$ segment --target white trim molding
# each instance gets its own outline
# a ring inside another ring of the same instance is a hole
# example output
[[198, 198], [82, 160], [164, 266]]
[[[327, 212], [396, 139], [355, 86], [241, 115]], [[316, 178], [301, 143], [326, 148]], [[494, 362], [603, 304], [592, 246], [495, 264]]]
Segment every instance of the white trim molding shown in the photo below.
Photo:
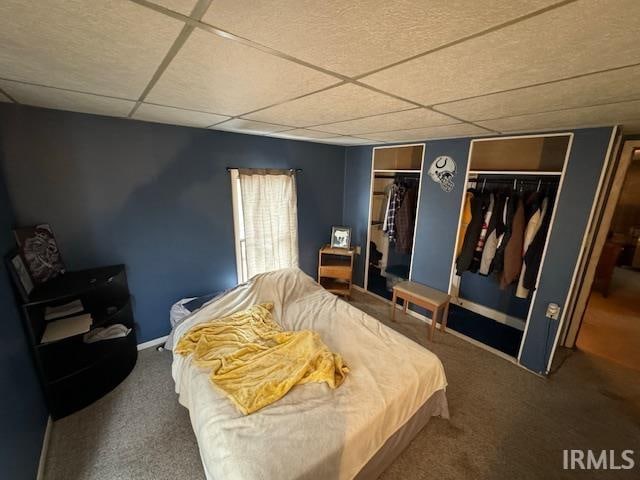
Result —
[[[574, 268], [570, 285], [562, 307], [562, 312], [558, 324], [553, 344], [549, 356], [546, 367], [546, 374], [550, 371], [558, 343], [564, 324], [567, 311], [567, 303], [572, 296], [575, 286], [578, 272], [582, 263], [582, 259], [587, 247], [587, 241], [594, 219], [598, 202], [603, 186], [607, 169], [612, 157], [613, 148], [619, 127], [616, 124], [612, 129], [608, 146], [602, 166], [596, 191], [594, 194], [587, 224], [586, 224], [579, 252]], [[543, 259], [545, 254], [543, 252]]]
[[[568, 143], [562, 170], [558, 172], [544, 171], [540, 172], [532, 171], [492, 171], [491, 174], [507, 174], [517, 176], [531, 175], [536, 176], [544, 175], [559, 176], [559, 183], [554, 202], [549, 229], [543, 250], [542, 257], [534, 291], [530, 303], [525, 323], [519, 320], [513, 324], [509, 323], [512, 319], [506, 315], [495, 318], [487, 313], [493, 313], [492, 309], [487, 308], [484, 314], [475, 309], [467, 307], [470, 302], [461, 300], [466, 304], [462, 307], [524, 331], [516, 359], [508, 357], [515, 363], [521, 366], [520, 360], [527, 335], [536, 298], [537, 288], [544, 265], [548, 245], [553, 229], [558, 203], [564, 182], [565, 174], [573, 145], [574, 133], [570, 132], [541, 133], [505, 136], [490, 136], [472, 139], [469, 148], [464, 182], [465, 188], [461, 196], [458, 221], [458, 227], [456, 231], [456, 240], [452, 258], [448, 292], [452, 297], [451, 303], [462, 303], [457, 299], [459, 294], [459, 279], [457, 275], [455, 263], [460, 239], [458, 233], [461, 226], [465, 200], [465, 192], [471, 176], [490, 171], [472, 170], [471, 165], [474, 144], [478, 142], [493, 141], [499, 141], [528, 138], [568, 137]], [[476, 344], [502, 357], [507, 354], [505, 354], [474, 340], [472, 343]], [[537, 373], [524, 367], [528, 372]], [[472, 307], [482, 306], [475, 303]], [[457, 335], [466, 338], [463, 334]]]
[[50, 438], [53, 422], [51, 416], [48, 416], [47, 422], [43, 439], [36, 477], [36, 480], [43, 480], [45, 472], [47, 455], [49, 447], [50, 442]]
[[[363, 281], [365, 291], [369, 293], [368, 286], [368, 278], [370, 251], [369, 247], [371, 240], [371, 226], [373, 210], [373, 196], [374, 182], [376, 173], [419, 173], [417, 204], [416, 207], [416, 215], [414, 225], [414, 232], [409, 273], [409, 280], [412, 276], [414, 255], [413, 254], [415, 247], [420, 202], [422, 193], [422, 175], [426, 153], [427, 142], [421, 142], [417, 143], [396, 144], [371, 147], [371, 169], [369, 191], [369, 204], [367, 224], [367, 241], [366, 243], [364, 276]], [[400, 169], [396, 170], [390, 169], [375, 169], [375, 150], [395, 148], [404, 148], [406, 147], [422, 147], [422, 157], [419, 169]]]
[[145, 342], [141, 343], [137, 345], [137, 350], [139, 351], [143, 350], [164, 344], [168, 338], [168, 335], [161, 337]]

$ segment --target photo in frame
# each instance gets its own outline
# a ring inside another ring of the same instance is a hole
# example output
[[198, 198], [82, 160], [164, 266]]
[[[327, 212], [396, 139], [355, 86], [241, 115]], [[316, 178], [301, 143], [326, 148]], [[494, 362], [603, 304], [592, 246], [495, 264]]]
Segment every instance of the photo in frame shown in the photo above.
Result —
[[330, 244], [332, 248], [340, 248], [349, 249], [351, 242], [351, 228], [347, 227], [339, 226], [333, 226], [332, 229], [331, 240], [331, 244]]

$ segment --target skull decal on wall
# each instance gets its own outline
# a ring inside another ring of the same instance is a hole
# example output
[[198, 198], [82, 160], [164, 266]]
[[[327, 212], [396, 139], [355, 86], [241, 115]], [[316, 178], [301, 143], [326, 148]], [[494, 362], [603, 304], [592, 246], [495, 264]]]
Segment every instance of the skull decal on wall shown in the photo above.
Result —
[[443, 191], [447, 192], [451, 192], [454, 186], [453, 179], [456, 173], [456, 165], [453, 159], [448, 156], [438, 156], [432, 163], [428, 171], [428, 174], [434, 182], [439, 183]]

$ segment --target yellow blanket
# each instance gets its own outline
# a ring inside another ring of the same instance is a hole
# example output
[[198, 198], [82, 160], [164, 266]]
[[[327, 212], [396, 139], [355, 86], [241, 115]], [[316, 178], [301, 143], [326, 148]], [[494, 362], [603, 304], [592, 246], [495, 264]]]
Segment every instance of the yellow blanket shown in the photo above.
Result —
[[266, 303], [253, 306], [246, 310], [235, 313], [227, 317], [196, 325], [180, 339], [175, 349], [176, 353], [183, 355], [193, 354], [192, 360], [195, 365], [211, 369], [211, 381], [226, 394], [243, 414], [250, 414], [280, 399], [295, 385], [313, 382], [325, 382], [333, 389], [337, 388], [344, 380], [348, 370], [340, 355], [332, 353], [322, 341], [317, 333], [310, 331], [284, 331], [272, 318], [273, 303]]

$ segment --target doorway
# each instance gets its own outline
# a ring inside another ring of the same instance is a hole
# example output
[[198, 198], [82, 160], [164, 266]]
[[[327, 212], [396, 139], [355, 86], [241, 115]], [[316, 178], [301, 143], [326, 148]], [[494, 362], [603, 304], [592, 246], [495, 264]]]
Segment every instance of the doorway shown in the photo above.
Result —
[[606, 229], [606, 238], [600, 251], [584, 314], [577, 333], [576, 346], [579, 350], [602, 357], [624, 366], [640, 371], [640, 289], [640, 145], [627, 153], [631, 158], [620, 167], [626, 169], [618, 195], [611, 195], [609, 199], [613, 211], [608, 225], [602, 224], [601, 229]]

